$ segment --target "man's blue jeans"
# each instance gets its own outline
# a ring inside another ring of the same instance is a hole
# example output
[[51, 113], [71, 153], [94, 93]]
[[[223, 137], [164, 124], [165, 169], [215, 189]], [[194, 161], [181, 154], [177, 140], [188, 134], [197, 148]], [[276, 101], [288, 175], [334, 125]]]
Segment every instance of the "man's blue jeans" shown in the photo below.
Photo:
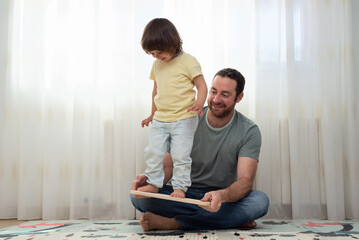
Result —
[[[170, 218], [174, 218], [181, 225], [181, 229], [186, 230], [215, 229], [221, 229], [236, 228], [243, 224], [259, 218], [263, 216], [267, 213], [269, 205], [269, 200], [266, 194], [260, 191], [253, 190], [249, 195], [237, 202], [226, 203], [222, 203], [220, 210], [216, 212], [209, 212], [196, 205], [178, 202], [153, 198], [136, 198], [131, 195], [131, 201], [136, 209], [142, 212], [151, 212], [155, 214]], [[186, 193], [186, 198], [202, 199], [207, 191], [189, 187]], [[171, 186], [167, 185], [160, 189], [159, 188], [159, 193], [168, 195], [174, 191]]]

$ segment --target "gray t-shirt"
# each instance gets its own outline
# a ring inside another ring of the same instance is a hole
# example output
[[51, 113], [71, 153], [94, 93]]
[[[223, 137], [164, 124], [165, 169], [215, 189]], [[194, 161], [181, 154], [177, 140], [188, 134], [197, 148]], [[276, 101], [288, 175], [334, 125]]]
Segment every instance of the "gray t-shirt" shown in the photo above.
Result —
[[207, 118], [208, 106], [203, 109], [204, 114], [199, 121], [198, 127], [195, 133], [193, 146], [191, 154], [192, 162], [191, 177], [192, 183], [191, 187], [203, 189], [220, 189], [225, 188], [232, 184], [236, 180], [237, 174], [237, 163], [239, 157], [249, 157], [258, 160], [261, 146], [261, 134], [257, 125], [249, 119], [236, 110], [232, 118], [228, 124], [221, 128], [214, 128], [209, 125]]

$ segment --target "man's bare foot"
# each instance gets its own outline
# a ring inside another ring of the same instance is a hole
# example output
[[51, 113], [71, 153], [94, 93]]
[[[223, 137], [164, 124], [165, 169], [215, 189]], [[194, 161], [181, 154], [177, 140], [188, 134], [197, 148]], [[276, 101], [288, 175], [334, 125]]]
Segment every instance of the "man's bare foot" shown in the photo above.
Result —
[[249, 222], [248, 222], [239, 226], [238, 228], [241, 229], [252, 229], [256, 227], [257, 225], [255, 221], [254, 220]]
[[144, 231], [159, 230], [178, 230], [180, 229], [180, 225], [176, 221], [174, 218], [169, 218], [154, 214], [150, 212], [145, 212], [140, 218], [140, 224]]
[[137, 189], [138, 191], [149, 192], [154, 193], [158, 193], [158, 188], [152, 185], [148, 184], [148, 185], [143, 186]]
[[171, 197], [184, 198], [185, 198], [185, 192], [183, 190], [179, 189], [175, 189], [170, 195]]

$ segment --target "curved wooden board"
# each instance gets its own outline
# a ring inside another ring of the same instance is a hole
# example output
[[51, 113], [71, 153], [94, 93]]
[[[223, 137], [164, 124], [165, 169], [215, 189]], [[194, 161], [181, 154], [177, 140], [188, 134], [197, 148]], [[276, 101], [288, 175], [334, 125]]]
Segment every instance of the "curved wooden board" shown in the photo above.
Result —
[[199, 200], [188, 198], [180, 198], [172, 197], [168, 195], [164, 194], [154, 193], [140, 191], [134, 190], [130, 190], [131, 194], [135, 195], [139, 195], [141, 196], [157, 198], [166, 200], [175, 201], [192, 204], [203, 206], [209, 206], [210, 204], [210, 202], [204, 202]]

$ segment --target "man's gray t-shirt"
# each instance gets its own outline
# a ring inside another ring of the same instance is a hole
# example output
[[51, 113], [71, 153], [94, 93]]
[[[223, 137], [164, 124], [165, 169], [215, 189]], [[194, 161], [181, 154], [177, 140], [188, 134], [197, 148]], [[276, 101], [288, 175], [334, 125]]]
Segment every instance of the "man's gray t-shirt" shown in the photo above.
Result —
[[191, 154], [192, 162], [191, 177], [192, 183], [191, 187], [203, 189], [220, 189], [225, 188], [232, 184], [236, 180], [237, 174], [237, 163], [239, 157], [249, 157], [258, 160], [261, 146], [261, 134], [257, 125], [239, 112], [235, 110], [233, 117], [227, 125], [221, 128], [214, 128], [209, 125], [207, 118], [208, 106], [203, 109], [203, 115], [199, 121], [198, 127], [195, 133], [193, 146]]

